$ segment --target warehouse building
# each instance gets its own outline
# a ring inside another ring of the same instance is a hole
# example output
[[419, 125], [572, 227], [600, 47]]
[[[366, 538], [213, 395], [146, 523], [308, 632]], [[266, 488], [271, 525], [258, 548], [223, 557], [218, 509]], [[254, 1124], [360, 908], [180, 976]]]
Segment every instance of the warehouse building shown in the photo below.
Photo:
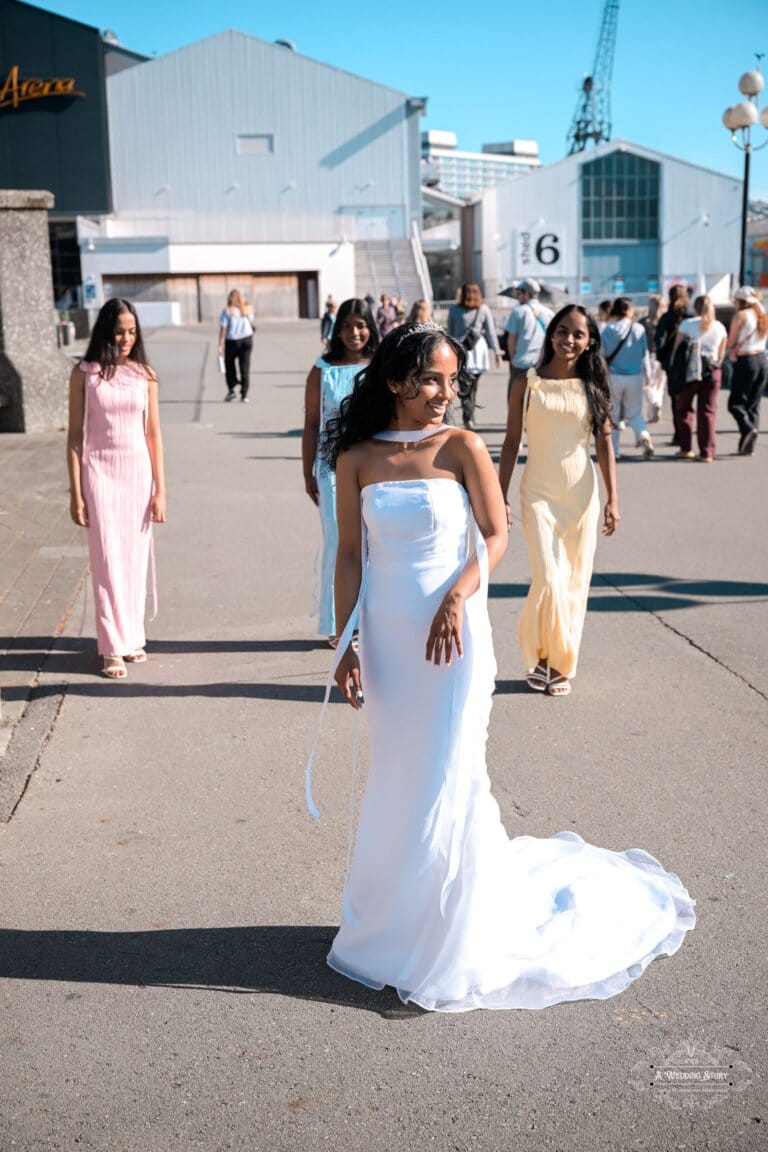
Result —
[[[47, 188], [56, 194], [55, 217], [70, 246], [57, 257], [57, 239], [52, 238], [57, 294], [78, 290], [90, 308], [112, 295], [125, 294], [141, 304], [144, 316], [158, 323], [215, 320], [229, 289], [245, 291], [261, 318], [317, 317], [324, 297], [395, 291], [410, 299], [431, 293], [420, 243], [420, 121], [426, 102], [300, 55], [287, 41], [273, 44], [230, 30], [152, 60], [131, 53], [93, 29], [13, 0], [0, 0], [0, 52], [4, 67], [41, 97], [33, 109], [0, 106], [0, 151], [6, 187]], [[20, 162], [24, 150], [34, 157], [34, 164]]]
[[483, 282], [486, 296], [493, 296], [516, 279], [530, 276], [550, 284], [587, 303], [622, 294], [641, 299], [679, 281], [727, 300], [738, 265], [742, 184], [739, 180], [625, 141], [610, 141], [486, 191], [472, 209], [471, 238], [463, 250], [465, 276]]

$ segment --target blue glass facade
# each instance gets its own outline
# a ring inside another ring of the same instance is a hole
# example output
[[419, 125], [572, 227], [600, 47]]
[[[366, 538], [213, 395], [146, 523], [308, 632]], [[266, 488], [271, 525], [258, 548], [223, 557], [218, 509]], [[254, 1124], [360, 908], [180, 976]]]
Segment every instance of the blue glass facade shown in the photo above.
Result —
[[657, 241], [659, 226], [659, 210], [660, 166], [657, 162], [623, 151], [616, 151], [585, 164], [582, 171], [582, 232], [584, 241], [611, 240]]

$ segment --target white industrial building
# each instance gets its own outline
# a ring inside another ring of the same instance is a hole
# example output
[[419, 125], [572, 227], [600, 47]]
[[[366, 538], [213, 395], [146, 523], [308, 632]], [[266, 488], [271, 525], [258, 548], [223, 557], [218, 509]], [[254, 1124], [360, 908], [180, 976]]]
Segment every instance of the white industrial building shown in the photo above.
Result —
[[420, 120], [426, 102], [303, 56], [288, 47], [229, 30], [155, 59], [139, 62], [107, 78], [112, 213], [77, 219], [85, 299], [95, 307], [110, 295], [127, 295], [159, 323], [215, 320], [230, 289], [239, 288], [254, 302], [257, 317], [315, 317], [328, 292], [340, 300], [354, 294], [397, 292], [409, 299], [430, 294], [429, 277], [420, 247]]
[[665, 291], [672, 282], [681, 281], [721, 299], [728, 297], [739, 264], [741, 181], [626, 141], [610, 141], [486, 191], [471, 209], [471, 228], [463, 227], [463, 277], [479, 281], [490, 298], [517, 279], [530, 276], [566, 290], [571, 297], [592, 304], [596, 300], [623, 294], [641, 298], [651, 292]]

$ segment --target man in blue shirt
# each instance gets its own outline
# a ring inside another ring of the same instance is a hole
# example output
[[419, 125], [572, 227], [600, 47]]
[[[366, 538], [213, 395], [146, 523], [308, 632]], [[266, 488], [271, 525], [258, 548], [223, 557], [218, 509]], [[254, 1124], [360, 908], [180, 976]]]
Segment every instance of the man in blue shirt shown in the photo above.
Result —
[[541, 304], [537, 298], [542, 288], [535, 279], [525, 279], [516, 286], [517, 305], [510, 314], [505, 329], [507, 336], [507, 349], [510, 361], [510, 376], [508, 390], [508, 398], [514, 381], [517, 377], [526, 375], [529, 368], [537, 364], [542, 351], [547, 327], [553, 316], [552, 311]]

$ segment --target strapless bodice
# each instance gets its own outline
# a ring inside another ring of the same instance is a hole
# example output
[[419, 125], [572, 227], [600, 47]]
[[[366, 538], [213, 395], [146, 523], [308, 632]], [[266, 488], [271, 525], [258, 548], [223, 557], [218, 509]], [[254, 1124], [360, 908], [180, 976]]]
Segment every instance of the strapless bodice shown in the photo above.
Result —
[[366, 530], [369, 561], [373, 571], [409, 570], [431, 568], [442, 577], [466, 562], [470, 512], [468, 494], [461, 484], [449, 477], [380, 482], [365, 486], [361, 493], [363, 519]]

